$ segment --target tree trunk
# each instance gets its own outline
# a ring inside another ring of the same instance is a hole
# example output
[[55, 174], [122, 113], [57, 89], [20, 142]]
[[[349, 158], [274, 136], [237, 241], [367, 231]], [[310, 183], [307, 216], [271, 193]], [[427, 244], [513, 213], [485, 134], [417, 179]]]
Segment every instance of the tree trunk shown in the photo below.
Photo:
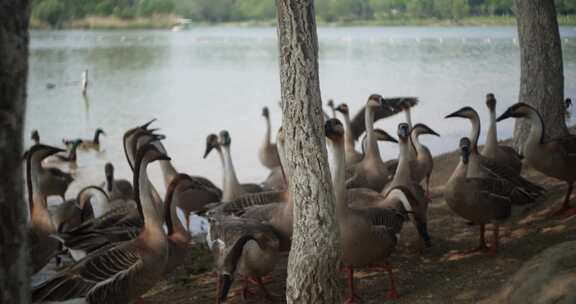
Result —
[[29, 302], [29, 289], [30, 285], [28, 267], [29, 259], [26, 232], [27, 211], [22, 190], [22, 134], [25, 109], [28, 61], [28, 27], [30, 7], [30, 0], [0, 0], [0, 181], [0, 303], [16, 303], [21, 304]]
[[341, 303], [339, 272], [341, 252], [339, 228], [335, 216], [335, 201], [327, 157], [318, 70], [318, 47], [313, 0], [277, 0], [278, 26], [282, 107], [283, 111], [284, 153], [285, 168], [289, 179], [289, 190], [295, 205], [294, 211], [293, 237], [288, 266], [288, 272], [286, 296], [288, 303]]
[[[539, 111], [545, 121], [547, 137], [554, 137], [567, 134], [565, 119], [563, 65], [561, 43], [554, 1], [548, 0], [515, 0], [521, 59], [521, 79], [519, 101], [532, 105]], [[514, 135], [514, 146], [520, 151], [529, 130], [528, 123], [520, 119], [516, 123]]]

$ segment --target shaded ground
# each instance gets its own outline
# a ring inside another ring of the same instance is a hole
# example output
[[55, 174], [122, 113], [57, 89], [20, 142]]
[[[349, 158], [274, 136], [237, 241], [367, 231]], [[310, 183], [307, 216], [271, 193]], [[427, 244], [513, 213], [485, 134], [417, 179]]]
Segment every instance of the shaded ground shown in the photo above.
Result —
[[[422, 256], [413, 253], [409, 242], [415, 239], [415, 232], [407, 225], [402, 237], [403, 241], [391, 258], [400, 298], [396, 303], [473, 303], [491, 296], [499, 291], [501, 285], [516, 272], [525, 261], [549, 247], [569, 240], [576, 240], [576, 215], [569, 218], [552, 218], [547, 215], [561, 203], [567, 187], [561, 182], [544, 176], [529, 168], [525, 168], [524, 175], [546, 188], [548, 192], [539, 204], [529, 211], [513, 217], [501, 226], [501, 240], [499, 253], [494, 257], [484, 253], [466, 254], [458, 253], [476, 246], [478, 234], [478, 227], [468, 226], [465, 221], [452, 213], [441, 196], [442, 187], [457, 163], [457, 157], [454, 152], [436, 157], [435, 170], [432, 180], [433, 192], [433, 200], [429, 212], [429, 228], [433, 241], [433, 247]], [[201, 261], [195, 259], [196, 263], [184, 265], [165, 282], [152, 291], [145, 297], [146, 303], [214, 303], [215, 285], [214, 275], [209, 271], [209, 257], [203, 256]], [[395, 302], [386, 299], [388, 284], [387, 276], [383, 273], [360, 269], [355, 276], [357, 286], [364, 303], [390, 303]], [[287, 257], [284, 257], [273, 274], [273, 280], [268, 286], [271, 291], [280, 296], [272, 303], [285, 303], [284, 296]], [[243, 303], [239, 294], [241, 284], [237, 283], [235, 288], [231, 294], [230, 303]], [[266, 303], [263, 299], [253, 298], [245, 303]], [[487, 240], [491, 242], [492, 228], [488, 225]], [[576, 206], [576, 195], [572, 195], [571, 205]], [[342, 273], [342, 284], [345, 285], [345, 277]], [[194, 254], [204, 255], [201, 250]]]

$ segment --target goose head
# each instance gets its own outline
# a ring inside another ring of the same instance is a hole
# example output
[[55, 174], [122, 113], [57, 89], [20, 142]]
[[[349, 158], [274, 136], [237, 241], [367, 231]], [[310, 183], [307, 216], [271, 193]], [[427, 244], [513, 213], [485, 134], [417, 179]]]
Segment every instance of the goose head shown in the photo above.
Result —
[[430, 128], [426, 125], [421, 123], [417, 123], [419, 124], [414, 125], [411, 131], [411, 133], [415, 133], [413, 134], [418, 135], [427, 134], [432, 135], [440, 137], [440, 135], [436, 132]]
[[97, 128], [95, 132], [96, 136], [101, 135], [99, 134], [103, 135], [106, 135], [105, 131], [103, 129], [99, 128]]
[[386, 104], [384, 99], [381, 95], [377, 94], [373, 94], [369, 96], [366, 106], [367, 108], [376, 109], [380, 108], [381, 109], [386, 110], [389, 108]]
[[472, 107], [466, 106], [444, 117], [447, 118], [452, 118], [456, 117], [468, 119], [473, 120], [478, 118], [478, 114], [477, 113]]
[[327, 106], [333, 111], [335, 110], [335, 105], [333, 100], [331, 99], [330, 98], [327, 102]]
[[459, 145], [461, 154], [462, 162], [465, 164], [467, 164], [469, 159], [471, 142], [469, 138], [465, 137], [463, 138], [461, 138]]
[[492, 93], [488, 93], [486, 96], [486, 104], [490, 111], [495, 111], [496, 105], [496, 99], [494, 94]]
[[211, 134], [207, 136], [206, 141], [206, 147], [205, 152], [203, 156], [203, 158], [206, 158], [213, 149], [220, 150], [219, 139], [217, 135], [215, 134]]
[[40, 140], [40, 138], [38, 130], [34, 129], [35, 130], [32, 130], [31, 134], [31, 138], [34, 142], [35, 144], [39, 144]]
[[218, 139], [219, 145], [221, 145], [223, 147], [229, 147], [231, 144], [231, 138], [228, 131], [224, 130], [222, 130], [219, 134], [219, 141]]
[[268, 107], [263, 107], [262, 112], [262, 116], [268, 119], [269, 117], [269, 111]]
[[344, 132], [344, 128], [341, 122], [337, 119], [333, 118], [334, 119], [329, 119], [325, 124], [325, 136], [331, 140], [335, 144], [339, 143], [343, 140]]
[[400, 123], [398, 126], [398, 137], [400, 142], [405, 143], [409, 140], [410, 132], [410, 128], [408, 124], [406, 123]]
[[335, 108], [335, 110], [345, 115], [348, 115], [349, 113], [349, 109], [347, 104], [346, 103], [342, 103]]
[[516, 103], [508, 108], [508, 109], [495, 120], [498, 122], [504, 120], [508, 118], [527, 118], [533, 115], [533, 113], [537, 113], [537, 110], [533, 107], [525, 103]]

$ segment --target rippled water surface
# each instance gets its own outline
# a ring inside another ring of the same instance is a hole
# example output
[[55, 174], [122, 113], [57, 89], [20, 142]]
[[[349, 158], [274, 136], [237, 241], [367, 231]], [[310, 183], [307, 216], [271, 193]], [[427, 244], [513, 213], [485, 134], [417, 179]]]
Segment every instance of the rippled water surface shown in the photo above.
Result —
[[[221, 179], [219, 160], [215, 155], [202, 160], [206, 135], [225, 129], [231, 132], [234, 162], [240, 181], [261, 182], [268, 172], [258, 162], [257, 148], [263, 139], [265, 125], [260, 113], [263, 106], [270, 106], [273, 127], [279, 127], [279, 83], [276, 33], [274, 28], [198, 28], [186, 32], [148, 31], [32, 31], [30, 59], [29, 93], [26, 130], [39, 129], [43, 143], [59, 144], [63, 137], [91, 137], [94, 129], [101, 126], [108, 134], [103, 139], [103, 153], [81, 153], [79, 163], [79, 180], [69, 194], [83, 185], [103, 181], [103, 164], [108, 160], [115, 164], [121, 177], [129, 177], [129, 169], [121, 149], [121, 140], [124, 130], [153, 118], [159, 119], [156, 124], [167, 137], [165, 144], [177, 168], [183, 172], [205, 176], [219, 184]], [[516, 30], [512, 27], [425, 28], [395, 27], [391, 28], [319, 28], [321, 86], [323, 99], [333, 98], [338, 102], [347, 102], [353, 112], [364, 103], [369, 93], [378, 92], [385, 96], [419, 96], [421, 103], [413, 110], [414, 121], [426, 123], [443, 136], [424, 140], [435, 154], [455, 149], [459, 135], [468, 134], [468, 125], [465, 121], [441, 119], [444, 115], [464, 105], [476, 105], [482, 117], [486, 117], [483, 99], [486, 93], [494, 92], [499, 100], [498, 112], [517, 100], [519, 84], [519, 53]], [[576, 27], [561, 28], [567, 97], [576, 95]], [[87, 100], [82, 97], [79, 86], [81, 72], [89, 69], [90, 86]], [[378, 126], [392, 132], [402, 116], [379, 122]], [[381, 149], [384, 159], [397, 155], [396, 147], [384, 144]], [[504, 122], [500, 127], [501, 138], [511, 135], [512, 122]], [[158, 168], [151, 172], [154, 180], [160, 184]], [[56, 84], [55, 88], [47, 90], [47, 83]]]

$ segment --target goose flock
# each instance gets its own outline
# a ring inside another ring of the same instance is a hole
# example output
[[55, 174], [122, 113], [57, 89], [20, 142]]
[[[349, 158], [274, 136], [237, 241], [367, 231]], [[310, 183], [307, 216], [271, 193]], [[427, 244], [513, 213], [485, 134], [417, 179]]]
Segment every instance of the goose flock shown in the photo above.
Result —
[[[80, 191], [75, 199], [66, 200], [65, 192], [73, 179], [71, 174], [51, 166], [55, 163], [76, 164], [78, 151], [100, 149], [100, 135], [106, 135], [102, 129], [96, 129], [93, 139], [63, 139], [67, 150], [41, 143], [39, 131], [32, 131], [33, 146], [25, 153], [26, 184], [30, 218], [28, 226], [32, 275], [45, 269], [51, 260], [66, 254], [74, 261], [32, 288], [33, 303], [139, 303], [144, 294], [190, 257], [190, 249], [201, 244], [193, 244], [190, 228], [190, 214], [203, 215], [209, 224], [206, 243], [214, 255], [217, 275], [217, 303], [226, 303], [229, 291], [236, 278], [243, 278], [242, 298], [251, 296], [251, 284], [257, 285], [265, 299], [273, 298], [263, 279], [272, 273], [284, 254], [289, 253], [294, 221], [294, 203], [288, 189], [292, 180], [283, 170], [285, 137], [280, 126], [274, 144], [271, 140], [273, 131], [268, 107], [261, 112], [266, 122], [265, 138], [258, 152], [259, 161], [271, 172], [261, 184], [240, 183], [236, 174], [231, 151], [232, 138], [226, 130], [207, 136], [204, 159], [214, 150], [220, 158], [223, 175], [222, 189], [204, 177], [185, 174], [174, 166], [162, 141], [165, 137], [150, 127], [154, 120], [125, 131], [122, 144], [127, 161], [132, 171], [132, 180], [116, 179], [113, 164], [105, 163], [105, 180], [99, 185], [88, 185]], [[326, 115], [324, 132], [331, 152], [336, 219], [341, 232], [342, 266], [347, 275], [348, 289], [346, 303], [355, 303], [360, 299], [354, 288], [354, 269], [375, 266], [387, 272], [389, 280], [388, 298], [398, 298], [389, 257], [393, 254], [405, 222], [417, 231], [416, 251], [422, 254], [432, 245], [433, 238], [428, 230], [428, 207], [430, 200], [430, 180], [434, 165], [431, 151], [420, 141], [423, 135], [441, 136], [423, 123], [412, 124], [411, 109], [419, 103], [415, 97], [387, 98], [374, 94], [369, 96], [365, 106], [352, 118], [347, 104], [336, 105], [330, 100], [331, 116]], [[539, 201], [546, 190], [521, 176], [522, 165], [529, 165], [544, 174], [566, 182], [569, 187], [559, 213], [571, 215], [576, 213], [569, 201], [576, 175], [576, 135], [545, 140], [543, 119], [536, 109], [525, 103], [514, 104], [498, 117], [495, 111], [496, 100], [493, 94], [487, 94], [486, 103], [490, 116], [486, 143], [481, 152], [477, 149], [482, 122], [473, 107], [465, 107], [445, 117], [467, 119], [471, 124], [470, 136], [462, 138], [458, 147], [461, 160], [442, 190], [447, 204], [455, 214], [480, 227], [478, 249], [496, 254], [499, 243], [499, 226], [515, 212]], [[497, 141], [497, 122], [509, 118], [526, 119], [532, 126], [521, 154]], [[397, 139], [374, 126], [375, 122], [404, 111], [406, 121], [399, 124], [396, 131]], [[398, 144], [398, 159], [385, 161], [381, 158], [378, 140]], [[147, 167], [157, 161], [163, 175], [163, 185], [155, 185], [148, 177]], [[495, 227], [491, 245], [485, 243], [485, 227], [489, 223]], [[48, 196], [59, 196], [63, 203], [47, 208]], [[185, 223], [181, 222], [176, 212], [178, 207], [185, 215]], [[355, 143], [365, 132], [359, 152]], [[163, 199], [157, 189], [161, 186], [166, 190]], [[96, 216], [94, 203], [103, 210]]]

